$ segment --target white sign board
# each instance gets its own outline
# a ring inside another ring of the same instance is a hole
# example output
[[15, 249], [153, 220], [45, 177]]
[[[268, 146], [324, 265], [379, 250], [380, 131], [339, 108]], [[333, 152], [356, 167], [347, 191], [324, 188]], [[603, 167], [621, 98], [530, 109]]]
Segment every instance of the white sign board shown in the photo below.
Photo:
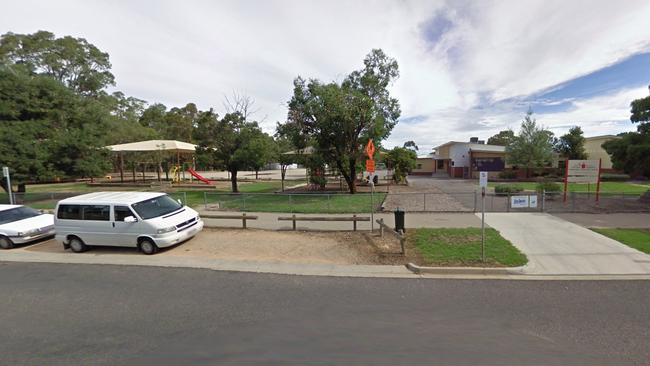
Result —
[[5, 177], [9, 176], [9, 168], [5, 166], [5, 168], [4, 166], [2, 170], [3, 172], [3, 177]]
[[529, 196], [512, 196], [511, 199], [511, 208], [527, 208], [529, 205]]
[[600, 163], [599, 160], [567, 160], [567, 182], [572, 183], [592, 183], [596, 184], [598, 182], [599, 172], [599, 167]]
[[536, 208], [537, 206], [537, 195], [532, 195], [530, 196], [529, 197], [529, 207], [532, 208]]
[[483, 188], [487, 188], [488, 182], [488, 172], [484, 171], [481, 171], [480, 173], [479, 186]]

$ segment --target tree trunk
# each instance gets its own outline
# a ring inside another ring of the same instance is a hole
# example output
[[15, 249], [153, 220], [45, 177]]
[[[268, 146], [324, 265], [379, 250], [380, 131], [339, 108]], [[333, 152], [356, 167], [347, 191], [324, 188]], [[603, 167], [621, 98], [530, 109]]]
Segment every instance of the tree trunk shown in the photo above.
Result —
[[287, 165], [281, 165], [281, 191], [284, 192], [284, 186], [287, 167]]
[[348, 185], [349, 191], [352, 195], [353, 194], [357, 192], [356, 187], [356, 161], [355, 159], [351, 159], [349, 160], [350, 168], [350, 172], [349, 177], [345, 177]]
[[236, 170], [231, 170], [230, 172], [231, 184], [232, 192], [234, 193], [238, 193], [237, 179], [237, 175], [238, 171]]

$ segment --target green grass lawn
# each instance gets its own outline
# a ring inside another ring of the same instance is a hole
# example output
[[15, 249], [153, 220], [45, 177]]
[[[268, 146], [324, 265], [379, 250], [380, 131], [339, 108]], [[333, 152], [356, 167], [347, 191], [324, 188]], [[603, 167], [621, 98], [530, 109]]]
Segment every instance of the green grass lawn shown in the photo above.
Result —
[[592, 228], [591, 230], [611, 238], [631, 247], [650, 255], [650, 229], [634, 229], [612, 228]]
[[[644, 186], [625, 182], [601, 182], [601, 186], [600, 189], [601, 193], [615, 193], [638, 194], [642, 194], [650, 188]], [[569, 183], [568, 188], [569, 192], [596, 192], [596, 184], [586, 185], [588, 184]], [[524, 182], [502, 183], [490, 182], [487, 186], [492, 187], [502, 184], [514, 185], [522, 187], [523, 189], [532, 191], [536, 190], [537, 183], [533, 182]], [[558, 182], [562, 187], [563, 190], [563, 183]]]
[[[212, 193], [207, 196], [208, 204], [219, 204], [220, 208], [230, 210], [260, 212], [313, 213], [369, 213], [373, 205], [376, 211], [385, 198], [386, 193], [375, 193], [371, 203], [371, 194], [303, 194], [283, 195], [277, 194], [255, 195], [248, 195], [216, 194]], [[204, 204], [202, 196], [199, 204]], [[188, 195], [188, 202], [192, 202]]]
[[[481, 257], [481, 228], [422, 228], [408, 233], [408, 239], [417, 249], [421, 254], [426, 265], [456, 266], [482, 266]], [[485, 228], [486, 237], [485, 248], [487, 266], [500, 266], [513, 267], [527, 264], [527, 257], [522, 253], [507, 240], [502, 237], [495, 229]]]

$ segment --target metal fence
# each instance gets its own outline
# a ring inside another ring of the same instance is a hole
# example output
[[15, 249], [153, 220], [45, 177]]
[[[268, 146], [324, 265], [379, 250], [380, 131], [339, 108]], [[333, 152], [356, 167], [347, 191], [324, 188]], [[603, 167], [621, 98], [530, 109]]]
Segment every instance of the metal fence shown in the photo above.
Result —
[[[598, 213], [633, 212], [650, 212], [650, 202], [642, 199], [641, 194], [625, 192], [601, 192], [597, 202], [595, 192], [568, 192], [566, 201], [564, 201], [563, 192], [526, 192], [503, 194], [498, 194], [491, 192], [485, 195], [485, 212], [575, 212]], [[398, 208], [408, 212], [481, 212], [483, 201], [480, 191], [472, 191], [470, 192], [457, 192], [439, 193], [423, 192], [395, 193], [388, 194], [383, 206], [385, 211], [392, 211]]]
[[[359, 214], [384, 211], [389, 212], [398, 209], [409, 212], [480, 212], [483, 200], [479, 191], [441, 193], [439, 192], [371, 193], [359, 193], [352, 195], [344, 193], [242, 193], [238, 194], [204, 191], [182, 191], [167, 193], [187, 205], [217, 211], [262, 212], [307, 213], [354, 213]], [[601, 192], [598, 202], [594, 192], [569, 192], [565, 202], [562, 192], [524, 192], [513, 194], [496, 194], [492, 192], [485, 196], [485, 212], [575, 212], [598, 213], [633, 212], [650, 212], [650, 202], [637, 193], [617, 192]], [[27, 205], [37, 209], [53, 209], [59, 200], [82, 194], [73, 192], [38, 192], [36, 193], [14, 193], [14, 203]], [[528, 206], [513, 205], [513, 199], [523, 197], [528, 199]], [[8, 194], [0, 194], [0, 203], [9, 203]]]

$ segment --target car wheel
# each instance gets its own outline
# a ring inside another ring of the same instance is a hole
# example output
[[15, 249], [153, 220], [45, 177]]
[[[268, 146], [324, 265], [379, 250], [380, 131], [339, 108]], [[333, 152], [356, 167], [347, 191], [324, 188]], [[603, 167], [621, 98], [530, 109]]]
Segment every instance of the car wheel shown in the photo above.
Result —
[[73, 252], [78, 253], [85, 252], [88, 248], [88, 247], [81, 239], [74, 237], [69, 240], [69, 246]]
[[154, 242], [152, 240], [148, 239], [144, 239], [140, 241], [139, 247], [142, 252], [143, 253], [147, 255], [155, 254], [158, 250], [158, 248]]
[[3, 236], [0, 236], [0, 248], [5, 249], [11, 249], [14, 247], [14, 243], [8, 238]]

